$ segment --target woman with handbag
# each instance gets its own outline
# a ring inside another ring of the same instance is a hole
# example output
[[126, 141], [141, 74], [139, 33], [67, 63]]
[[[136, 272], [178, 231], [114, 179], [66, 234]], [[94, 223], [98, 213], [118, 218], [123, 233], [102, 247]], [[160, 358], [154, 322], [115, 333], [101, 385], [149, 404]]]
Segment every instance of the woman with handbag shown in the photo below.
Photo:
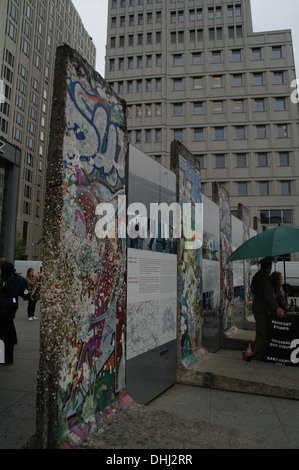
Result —
[[27, 270], [27, 274], [26, 281], [28, 286], [29, 294], [27, 311], [28, 315], [28, 320], [33, 321], [31, 320], [35, 320], [39, 319], [35, 316], [35, 312], [36, 304], [39, 299], [39, 295], [40, 287], [39, 288], [40, 276], [38, 272], [35, 276], [33, 268], [30, 268]]

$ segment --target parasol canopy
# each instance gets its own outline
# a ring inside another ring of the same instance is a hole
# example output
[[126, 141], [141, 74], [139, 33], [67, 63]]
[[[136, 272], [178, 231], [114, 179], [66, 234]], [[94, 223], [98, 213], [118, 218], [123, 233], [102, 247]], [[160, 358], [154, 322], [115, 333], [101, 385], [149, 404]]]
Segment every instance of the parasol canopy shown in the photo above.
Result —
[[228, 257], [228, 261], [231, 261], [249, 258], [271, 257], [280, 256], [299, 251], [299, 226], [279, 226], [276, 227], [256, 235], [248, 240], [238, 248]]

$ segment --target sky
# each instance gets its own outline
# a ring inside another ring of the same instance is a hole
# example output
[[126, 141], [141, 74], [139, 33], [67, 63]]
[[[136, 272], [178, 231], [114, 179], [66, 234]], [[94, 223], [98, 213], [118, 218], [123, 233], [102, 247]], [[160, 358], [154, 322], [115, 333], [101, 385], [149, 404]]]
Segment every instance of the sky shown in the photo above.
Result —
[[[253, 27], [254, 32], [275, 30], [288, 29], [292, 29], [292, 35], [296, 69], [296, 75], [299, 79], [299, 0], [251, 0]], [[96, 69], [104, 78], [105, 62], [105, 54], [107, 27], [107, 22], [108, 0], [72, 0], [74, 5], [78, 12], [86, 29], [92, 38], [97, 50], [96, 63]]]

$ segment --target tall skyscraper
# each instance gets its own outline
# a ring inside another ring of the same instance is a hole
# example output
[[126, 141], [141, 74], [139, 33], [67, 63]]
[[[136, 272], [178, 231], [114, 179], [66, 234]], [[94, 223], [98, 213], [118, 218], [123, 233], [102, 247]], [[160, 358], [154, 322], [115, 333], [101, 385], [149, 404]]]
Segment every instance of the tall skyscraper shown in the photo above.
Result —
[[212, 182], [216, 181], [225, 186], [231, 197], [231, 207], [233, 214], [240, 202], [249, 209], [251, 227], [255, 217], [270, 227], [276, 224], [299, 224], [299, 105], [291, 100], [292, 82], [296, 78], [291, 34], [290, 30], [253, 33], [250, 0], [109, 0], [107, 46], [105, 78], [128, 103], [128, 125], [130, 142], [169, 167], [170, 142], [178, 139], [198, 158], [201, 168], [203, 191], [208, 197], [212, 197]]
[[[65, 43], [78, 51], [94, 68], [96, 50], [91, 38], [85, 29], [79, 15], [70, 0], [0, 0], [0, 82], [3, 95], [0, 99], [0, 138], [2, 150], [0, 157], [0, 207], [1, 227], [3, 232], [2, 222], [6, 219], [2, 216], [7, 210], [5, 201], [8, 190], [7, 175], [12, 162], [5, 153], [6, 149], [13, 147], [20, 150], [19, 167], [20, 176], [19, 181], [17, 220], [16, 229], [20, 238], [25, 240], [28, 259], [41, 259], [43, 207], [45, 188], [45, 182], [53, 81], [56, 47]], [[0, 238], [1, 256], [7, 256], [4, 245]], [[16, 179], [8, 191], [16, 190]]]

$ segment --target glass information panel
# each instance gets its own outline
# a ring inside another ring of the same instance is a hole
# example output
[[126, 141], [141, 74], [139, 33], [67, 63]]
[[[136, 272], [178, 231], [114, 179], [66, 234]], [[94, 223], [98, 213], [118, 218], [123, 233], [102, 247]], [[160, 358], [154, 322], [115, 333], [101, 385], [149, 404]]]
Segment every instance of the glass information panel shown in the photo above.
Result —
[[177, 292], [177, 267], [176, 240], [171, 238], [172, 230], [172, 213], [165, 211], [159, 214], [159, 218], [153, 218], [153, 214], [157, 214], [153, 205], [164, 203], [169, 207], [176, 199], [176, 177], [173, 173], [130, 144], [129, 149], [128, 206], [128, 249], [127, 280], [128, 284], [127, 295], [127, 330], [126, 349], [127, 353], [126, 382], [128, 394], [139, 403], [143, 404], [147, 403], [174, 383], [176, 379]]

